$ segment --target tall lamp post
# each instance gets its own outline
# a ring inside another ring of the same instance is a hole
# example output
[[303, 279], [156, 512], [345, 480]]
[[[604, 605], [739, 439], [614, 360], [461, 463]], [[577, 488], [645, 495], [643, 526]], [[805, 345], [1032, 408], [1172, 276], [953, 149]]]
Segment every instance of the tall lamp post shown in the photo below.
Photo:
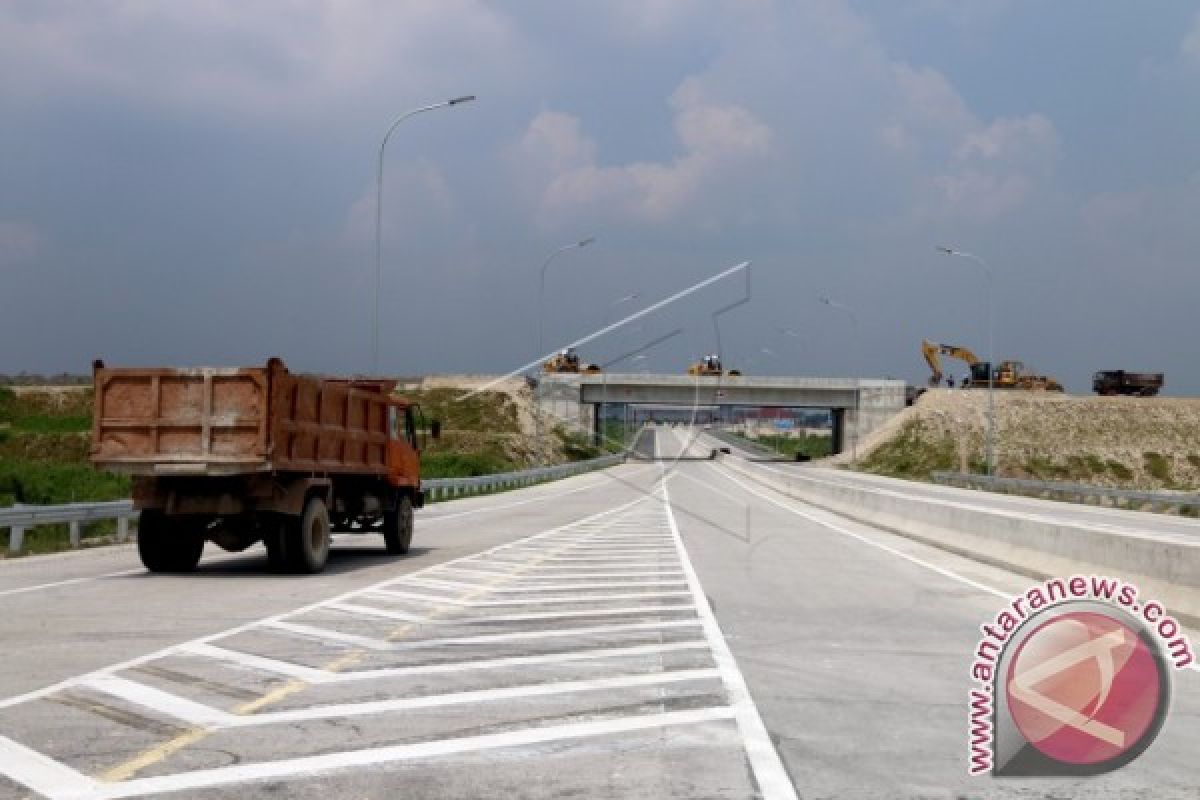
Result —
[[373, 317], [372, 374], [379, 375], [379, 316], [382, 268], [381, 263], [381, 241], [384, 155], [387, 143], [394, 130], [405, 120], [417, 114], [470, 102], [476, 99], [474, 95], [465, 95], [411, 110], [397, 117], [388, 128], [381, 142], [378, 155], [377, 172], [377, 187], [375, 233], [375, 253], [376, 279]]
[[[860, 335], [859, 337], [857, 317], [853, 309], [828, 297], [820, 297], [819, 301], [830, 308], [843, 311], [848, 315], [853, 325], [855, 342], [855, 348], [861, 357]], [[852, 464], [857, 464], [857, 444], [859, 437], [859, 431], [862, 423], [861, 418], [861, 384], [855, 389], [855, 420], [854, 435], [852, 439]]]
[[988, 399], [985, 467], [987, 476], [993, 475], [995, 471], [995, 423], [994, 378], [996, 367], [994, 351], [993, 271], [989, 263], [977, 255], [946, 246], [937, 246], [937, 251], [943, 254], [968, 259], [978, 264], [984, 272], [987, 287], [988, 347]]
[[[538, 350], [539, 356], [545, 353], [544, 346], [544, 305], [545, 283], [547, 270], [553, 260], [558, 256], [568, 251], [585, 247], [595, 242], [595, 236], [590, 236], [581, 240], [560, 247], [551, 252], [543, 261], [540, 268], [540, 274], [538, 304], [538, 317], [539, 321], [538, 336]], [[541, 397], [541, 383], [539, 379], [535, 393], [535, 423], [539, 454], [539, 464], [545, 466], [545, 450], [543, 436]]]

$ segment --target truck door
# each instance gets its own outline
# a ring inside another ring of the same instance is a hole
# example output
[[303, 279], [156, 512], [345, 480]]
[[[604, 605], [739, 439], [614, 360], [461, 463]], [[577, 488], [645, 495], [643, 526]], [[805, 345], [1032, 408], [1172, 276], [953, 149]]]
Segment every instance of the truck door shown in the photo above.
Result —
[[416, 436], [411, 408], [389, 405], [388, 416], [389, 423], [388, 452], [389, 480], [394, 486], [417, 486], [419, 482], [419, 456], [415, 446]]

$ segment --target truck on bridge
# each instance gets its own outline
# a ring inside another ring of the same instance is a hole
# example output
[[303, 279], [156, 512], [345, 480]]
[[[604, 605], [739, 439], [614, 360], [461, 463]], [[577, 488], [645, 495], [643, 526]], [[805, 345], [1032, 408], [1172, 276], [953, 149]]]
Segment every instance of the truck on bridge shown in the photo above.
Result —
[[[381, 533], [388, 553], [407, 553], [413, 533], [413, 509], [423, 506], [420, 472], [420, 407], [392, 393], [394, 381], [335, 379], [291, 374], [281, 360], [272, 357], [263, 368], [111, 368], [98, 361], [93, 365], [95, 397], [90, 459], [97, 468], [133, 475], [133, 506], [140, 511], [137, 542], [142, 563], [152, 572], [187, 572], [196, 568], [206, 540], [235, 553], [262, 540], [273, 568], [315, 574], [326, 566], [332, 530]], [[434, 421], [430, 434], [436, 439], [440, 426]]]

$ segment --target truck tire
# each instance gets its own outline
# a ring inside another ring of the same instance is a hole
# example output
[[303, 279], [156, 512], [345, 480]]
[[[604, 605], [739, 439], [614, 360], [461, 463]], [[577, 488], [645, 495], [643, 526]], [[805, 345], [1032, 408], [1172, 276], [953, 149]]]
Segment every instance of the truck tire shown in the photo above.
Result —
[[199, 527], [184, 518], [171, 519], [157, 509], [145, 509], [140, 513], [138, 526], [137, 543], [140, 559], [148, 571], [159, 573], [184, 573], [194, 571], [202, 554], [204, 543]]
[[388, 554], [406, 554], [410, 548], [413, 532], [413, 508], [411, 498], [405, 493], [398, 499], [395, 511], [385, 512], [383, 518], [383, 531], [386, 549]]
[[314, 496], [307, 499], [303, 513], [299, 519], [291, 518], [287, 524], [284, 539], [285, 556], [291, 570], [298, 573], [313, 574], [321, 572], [324, 568], [329, 555], [331, 529], [326, 505], [322, 499]]
[[267, 552], [268, 565], [272, 572], [286, 572], [288, 568], [287, 550], [288, 528], [287, 518], [281, 516], [269, 523], [263, 535], [263, 543]]

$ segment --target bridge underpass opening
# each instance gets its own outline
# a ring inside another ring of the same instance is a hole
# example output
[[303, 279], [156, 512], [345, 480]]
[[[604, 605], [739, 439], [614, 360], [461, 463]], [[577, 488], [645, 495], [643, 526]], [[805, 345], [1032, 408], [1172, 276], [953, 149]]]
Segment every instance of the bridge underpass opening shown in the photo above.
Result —
[[781, 408], [828, 413], [834, 453], [853, 447], [867, 434], [905, 408], [905, 382], [891, 379], [875, 379], [757, 376], [700, 377], [674, 374], [563, 374], [542, 376], [540, 389], [543, 406], [577, 431], [601, 431], [600, 417], [612, 418], [602, 408], [610, 406], [644, 408], [708, 410], [718, 416], [735, 412], [721, 409]]
[[780, 441], [794, 440], [793, 444], [802, 452], [815, 452], [820, 455], [841, 453], [845, 440], [845, 416], [842, 410], [825, 408], [722, 405], [689, 406], [625, 403], [609, 403], [592, 406], [591, 416], [594, 421], [594, 433], [597, 440], [623, 441], [647, 424], [690, 425], [713, 428], [757, 442], [780, 452]]

